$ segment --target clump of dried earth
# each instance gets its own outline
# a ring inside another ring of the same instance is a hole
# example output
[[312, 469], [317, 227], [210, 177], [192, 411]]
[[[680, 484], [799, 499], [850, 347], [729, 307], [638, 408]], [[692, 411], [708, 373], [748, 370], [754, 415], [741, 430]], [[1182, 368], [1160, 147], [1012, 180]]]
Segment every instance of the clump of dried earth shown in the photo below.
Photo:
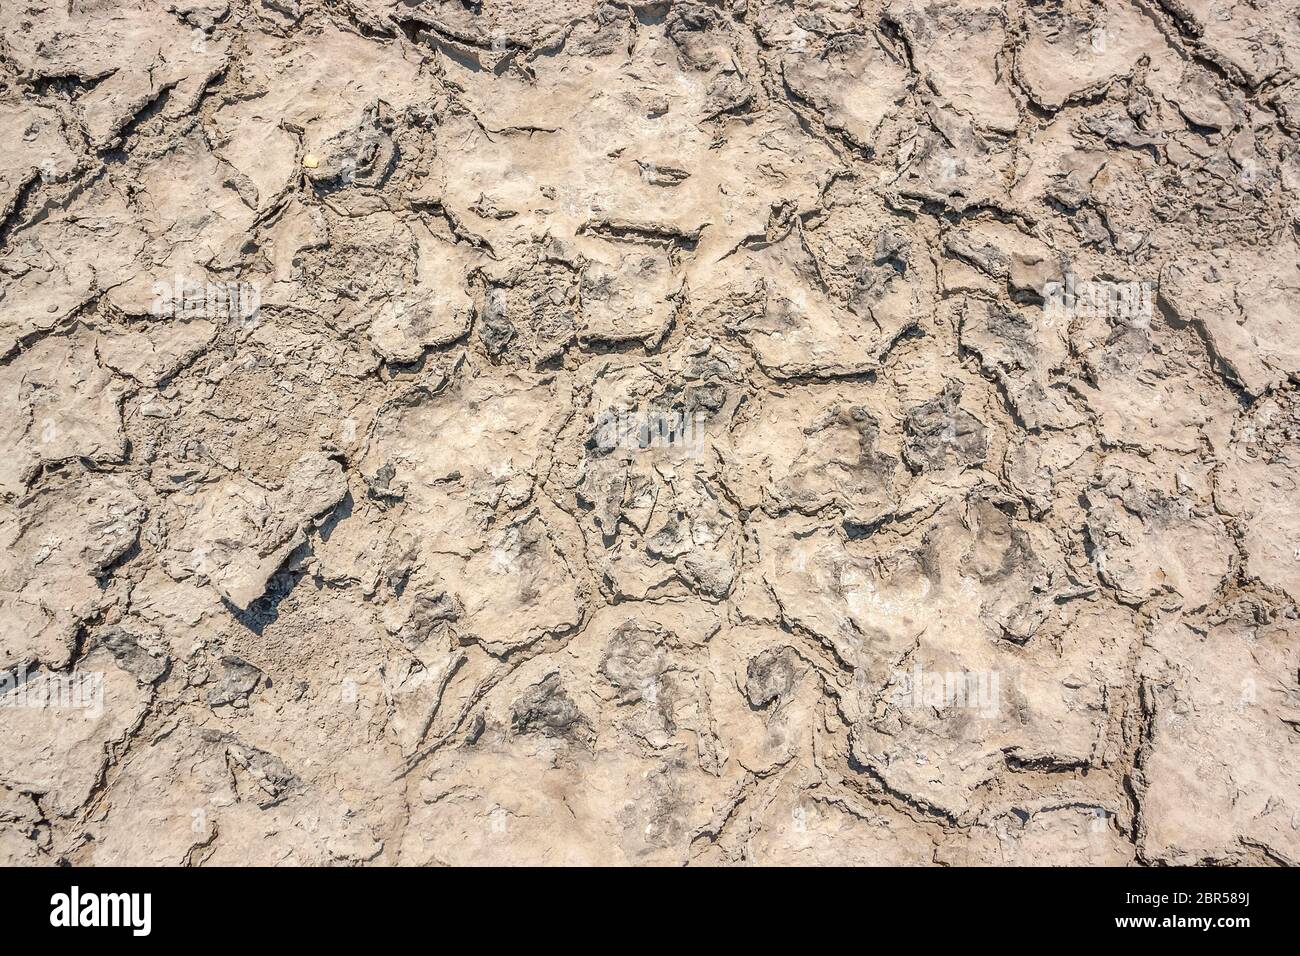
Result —
[[[1300, 3], [1287, 0], [746, 0], [608, 3], [591, 0], [25, 0], [0, 6], [0, 671], [0, 862], [93, 864], [547, 863], [1212, 864], [1300, 862], [1300, 323]], [[1155, 294], [1146, 313], [1047, 308], [1045, 289], [1068, 276], [1082, 283], [1145, 283]]]

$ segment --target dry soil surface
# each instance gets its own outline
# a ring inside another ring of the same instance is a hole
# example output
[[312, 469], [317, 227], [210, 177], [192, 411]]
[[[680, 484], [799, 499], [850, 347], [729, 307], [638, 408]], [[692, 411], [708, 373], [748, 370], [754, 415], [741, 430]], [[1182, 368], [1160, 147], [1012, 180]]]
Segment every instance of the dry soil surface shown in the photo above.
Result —
[[1111, 864], [1300, 862], [1300, 268], [1300, 4], [1293, 0], [726, 0], [659, 3], [533, 0], [6, 0], [0, 22], [0, 862], [44, 864]]

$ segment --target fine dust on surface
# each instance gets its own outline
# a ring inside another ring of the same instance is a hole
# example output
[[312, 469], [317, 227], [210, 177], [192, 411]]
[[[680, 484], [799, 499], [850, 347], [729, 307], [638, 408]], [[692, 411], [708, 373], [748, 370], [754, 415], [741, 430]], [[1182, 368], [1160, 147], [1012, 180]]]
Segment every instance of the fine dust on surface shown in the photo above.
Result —
[[564, 0], [17, 0], [0, 8], [0, 861], [12, 864], [1215, 864], [1300, 862], [1300, 323], [1300, 23], [1297, 0], [777, 0], [635, 3]]

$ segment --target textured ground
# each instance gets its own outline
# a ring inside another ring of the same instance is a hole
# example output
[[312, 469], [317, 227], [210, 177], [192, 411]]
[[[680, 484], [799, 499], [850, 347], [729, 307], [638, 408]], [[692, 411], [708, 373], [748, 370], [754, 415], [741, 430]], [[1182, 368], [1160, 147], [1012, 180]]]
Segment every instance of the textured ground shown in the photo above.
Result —
[[[622, 4], [567, 0], [4, 0], [0, 24], [0, 860], [11, 863], [657, 863], [1083, 864], [1300, 862], [1300, 269], [1300, 4], [1293, 0], [775, 0]], [[1053, 298], [1061, 283], [1145, 293], [1135, 300]]]

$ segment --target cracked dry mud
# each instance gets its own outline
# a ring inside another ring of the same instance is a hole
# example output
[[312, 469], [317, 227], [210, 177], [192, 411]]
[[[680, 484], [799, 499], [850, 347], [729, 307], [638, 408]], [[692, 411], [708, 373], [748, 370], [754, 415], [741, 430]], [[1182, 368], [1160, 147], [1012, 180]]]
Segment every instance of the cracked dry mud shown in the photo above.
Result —
[[[8, 0], [0, 5], [0, 291], [0, 861], [12, 864], [1292, 864], [1300, 862], [1300, 268], [1300, 4], [1293, 0], [747, 0], [647, 3], [551, 0]], [[1151, 291], [1141, 310], [1056, 305], [1060, 282]]]

